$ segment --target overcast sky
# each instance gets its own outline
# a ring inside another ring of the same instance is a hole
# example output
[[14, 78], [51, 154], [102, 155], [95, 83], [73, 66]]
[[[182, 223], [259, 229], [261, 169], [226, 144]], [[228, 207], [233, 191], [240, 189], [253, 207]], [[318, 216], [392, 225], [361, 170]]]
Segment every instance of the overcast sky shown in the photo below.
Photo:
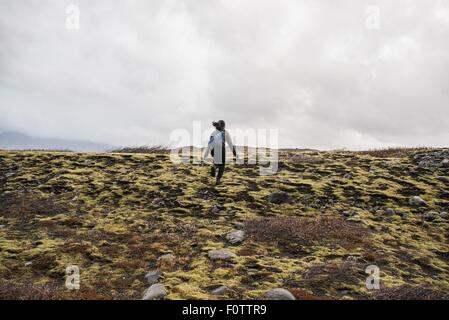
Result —
[[[201, 121], [207, 130], [212, 120], [224, 119], [230, 131], [235, 128], [279, 129], [279, 142], [282, 147], [341, 148], [362, 149], [394, 145], [448, 146], [449, 136], [449, 0], [372, 0], [309, 1], [291, 0], [185, 0], [159, 1], [87, 0], [83, 1], [39, 0], [2, 0], [0, 14], [0, 131], [16, 131], [38, 136], [88, 140], [119, 145], [168, 143], [171, 131], [178, 128], [192, 129], [192, 121]], [[72, 3], [80, 9], [80, 30], [66, 28], [67, 8]], [[376, 20], [376, 9], [377, 5], [380, 20]]]

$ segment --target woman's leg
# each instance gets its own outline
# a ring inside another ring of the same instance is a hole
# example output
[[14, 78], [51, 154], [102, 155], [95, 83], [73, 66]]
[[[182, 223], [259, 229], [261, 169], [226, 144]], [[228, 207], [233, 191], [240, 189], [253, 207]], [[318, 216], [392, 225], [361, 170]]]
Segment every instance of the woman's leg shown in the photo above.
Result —
[[224, 173], [225, 168], [225, 164], [219, 164], [221, 165], [217, 165], [218, 169], [218, 173], [216, 179], [217, 184], [220, 183], [222, 177]]

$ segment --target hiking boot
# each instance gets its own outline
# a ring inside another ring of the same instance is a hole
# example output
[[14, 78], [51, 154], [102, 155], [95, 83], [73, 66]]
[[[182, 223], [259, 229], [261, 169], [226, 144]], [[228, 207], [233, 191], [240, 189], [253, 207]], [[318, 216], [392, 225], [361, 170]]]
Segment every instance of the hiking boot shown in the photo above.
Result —
[[212, 166], [211, 169], [211, 176], [214, 177], [216, 176], [216, 170], [215, 166]]

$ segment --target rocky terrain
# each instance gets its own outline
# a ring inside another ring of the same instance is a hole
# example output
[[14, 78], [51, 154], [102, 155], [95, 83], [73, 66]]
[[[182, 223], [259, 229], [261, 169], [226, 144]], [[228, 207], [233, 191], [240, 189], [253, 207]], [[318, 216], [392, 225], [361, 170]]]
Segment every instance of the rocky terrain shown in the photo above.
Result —
[[[36, 152], [0, 152], [0, 299], [339, 299], [447, 299], [449, 290], [449, 149], [412, 149], [399, 151], [357, 152], [283, 151], [279, 159], [279, 172], [273, 176], [260, 176], [258, 165], [229, 165], [222, 184], [215, 187], [207, 166], [188, 164], [173, 164], [167, 154]], [[65, 268], [76, 264], [80, 269], [80, 290], [68, 291], [65, 287]], [[372, 264], [380, 269], [380, 290], [368, 290], [365, 285], [368, 275], [365, 271]]]

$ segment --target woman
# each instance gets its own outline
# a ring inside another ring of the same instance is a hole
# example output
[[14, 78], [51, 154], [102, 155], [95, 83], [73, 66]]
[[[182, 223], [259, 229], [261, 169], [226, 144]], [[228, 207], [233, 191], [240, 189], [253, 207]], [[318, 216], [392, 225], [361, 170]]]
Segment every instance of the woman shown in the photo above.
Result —
[[[226, 157], [226, 153], [225, 144], [228, 143], [229, 147], [232, 149], [234, 157], [236, 157], [236, 151], [235, 147], [232, 142], [231, 138], [229, 134], [225, 129], [225, 123], [222, 119], [217, 122], [212, 123], [216, 130], [211, 134], [209, 142], [204, 154], [205, 160], [208, 156], [209, 152], [210, 152], [213, 158], [213, 164], [211, 170], [211, 175], [213, 178], [216, 174], [216, 183], [218, 185], [221, 181], [225, 169]], [[215, 173], [218, 168], [218, 174]]]

